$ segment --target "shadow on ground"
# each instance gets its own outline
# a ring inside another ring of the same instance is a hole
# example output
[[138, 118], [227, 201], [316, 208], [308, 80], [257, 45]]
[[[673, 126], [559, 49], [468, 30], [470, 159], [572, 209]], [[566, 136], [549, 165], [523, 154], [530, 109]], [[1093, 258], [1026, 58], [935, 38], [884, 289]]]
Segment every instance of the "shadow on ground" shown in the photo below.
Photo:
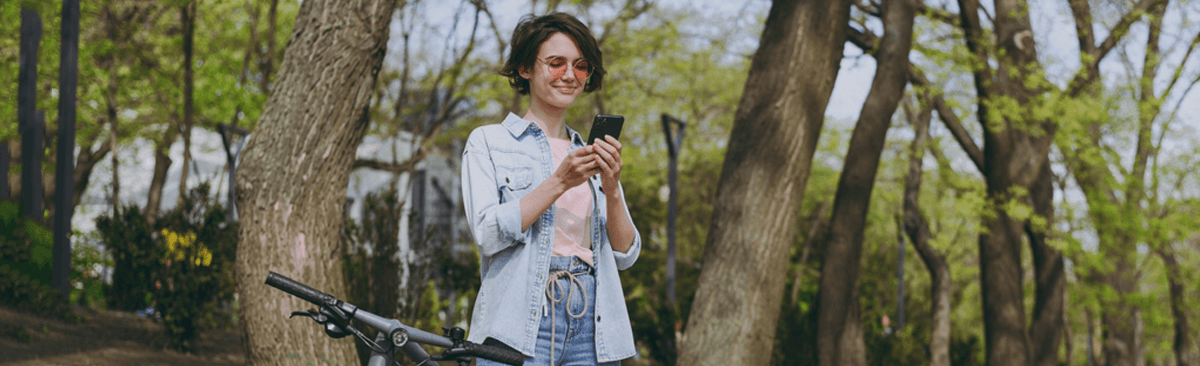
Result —
[[73, 322], [41, 317], [7, 308], [0, 308], [0, 365], [95, 365], [99, 366], [132, 365], [196, 366], [203, 365], [246, 365], [242, 334], [234, 330], [216, 330], [203, 333], [196, 344], [196, 352], [192, 354], [176, 352], [166, 349], [167, 340], [163, 326], [151, 320], [129, 313], [75, 309], [81, 321]]

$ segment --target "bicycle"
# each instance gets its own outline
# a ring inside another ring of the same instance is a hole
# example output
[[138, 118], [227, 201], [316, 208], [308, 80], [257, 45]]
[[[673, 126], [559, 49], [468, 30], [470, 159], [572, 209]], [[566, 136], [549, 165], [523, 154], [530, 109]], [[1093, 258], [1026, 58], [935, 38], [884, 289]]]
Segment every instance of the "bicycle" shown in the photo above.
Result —
[[[395, 319], [378, 316], [339, 299], [274, 272], [268, 272], [266, 284], [319, 306], [319, 309], [292, 312], [289, 318], [299, 315], [307, 317], [322, 325], [326, 334], [335, 340], [352, 334], [371, 348], [372, 352], [367, 366], [388, 366], [399, 363], [395, 358], [395, 350], [400, 350], [419, 366], [437, 366], [436, 361], [456, 361], [459, 366], [468, 366], [475, 356], [515, 366], [521, 366], [525, 359], [524, 354], [506, 349], [473, 343], [465, 340], [465, 330], [459, 327], [443, 328], [444, 337], [408, 326]], [[373, 342], [352, 324], [350, 320], [357, 320], [378, 331]], [[421, 344], [445, 348], [440, 354], [431, 355], [422, 348]]]

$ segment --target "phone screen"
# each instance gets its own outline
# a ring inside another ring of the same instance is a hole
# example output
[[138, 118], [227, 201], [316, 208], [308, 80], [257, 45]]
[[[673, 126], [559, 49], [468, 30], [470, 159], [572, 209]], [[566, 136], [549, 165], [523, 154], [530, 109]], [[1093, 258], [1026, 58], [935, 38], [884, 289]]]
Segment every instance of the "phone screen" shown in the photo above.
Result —
[[587, 139], [587, 144], [593, 144], [596, 139], [602, 138], [606, 135], [619, 139], [620, 133], [623, 126], [624, 117], [617, 115], [607, 115], [601, 114], [595, 116], [589, 135]]

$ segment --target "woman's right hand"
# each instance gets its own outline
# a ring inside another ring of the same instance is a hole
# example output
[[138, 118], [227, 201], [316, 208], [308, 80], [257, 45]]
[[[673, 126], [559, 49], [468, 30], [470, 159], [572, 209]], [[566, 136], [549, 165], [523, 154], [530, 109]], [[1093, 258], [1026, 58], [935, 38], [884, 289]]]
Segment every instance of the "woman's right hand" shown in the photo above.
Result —
[[564, 185], [564, 190], [573, 188], [585, 182], [592, 176], [600, 172], [601, 170], [597, 157], [593, 153], [594, 146], [589, 145], [570, 152], [559, 165], [554, 175]]

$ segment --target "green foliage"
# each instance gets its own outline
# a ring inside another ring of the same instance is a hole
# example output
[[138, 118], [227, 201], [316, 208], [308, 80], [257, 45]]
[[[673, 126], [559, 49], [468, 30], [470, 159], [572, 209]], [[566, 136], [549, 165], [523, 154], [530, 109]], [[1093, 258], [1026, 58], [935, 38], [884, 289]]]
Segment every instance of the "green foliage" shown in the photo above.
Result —
[[96, 227], [106, 250], [110, 253], [114, 265], [112, 277], [112, 286], [108, 296], [108, 306], [114, 310], [131, 311], [145, 309], [153, 304], [153, 291], [155, 282], [162, 279], [157, 277], [160, 260], [165, 255], [155, 236], [155, 231], [137, 206], [129, 206], [114, 215], [104, 215], [96, 218]]
[[58, 292], [50, 288], [52, 272], [51, 264], [53, 243], [52, 234], [39, 224], [20, 215], [20, 206], [16, 203], [0, 199], [0, 304], [22, 310], [47, 315], [62, 315], [67, 312], [66, 303]]
[[[346, 301], [381, 316], [394, 317], [409, 326], [438, 334], [442, 327], [467, 327], [476, 294], [480, 285], [478, 254], [473, 251], [460, 251], [455, 248], [464, 244], [435, 239], [422, 242], [410, 241], [410, 251], [398, 256], [399, 215], [404, 202], [400, 201], [396, 191], [392, 190], [379, 194], [368, 194], [364, 199], [363, 219], [360, 223], [346, 218], [342, 239], [345, 248], [343, 272], [348, 286]], [[370, 354], [370, 349], [359, 341], [356, 347], [361, 360], [365, 363]], [[397, 283], [389, 282], [388, 274], [405, 274], [409, 274]], [[447, 238], [427, 232], [426, 238]], [[396, 287], [400, 288], [400, 294], [395, 294]], [[397, 256], [404, 262], [396, 261]]]
[[112, 286], [104, 281], [102, 268], [112, 268], [114, 264], [108, 254], [91, 245], [78, 245], [72, 249], [72, 265], [70, 303], [82, 305], [92, 309], [106, 307], [106, 294]]
[[231, 325], [231, 314], [223, 308], [231, 304], [235, 289], [234, 262], [237, 225], [226, 220], [226, 210], [207, 195], [210, 187], [204, 183], [184, 197], [182, 205], [165, 213], [151, 226], [135, 206], [126, 207], [117, 217], [102, 216], [96, 220], [103, 242], [113, 256], [114, 267], [114, 283], [109, 302], [114, 308], [130, 310], [151, 306], [160, 314], [172, 347], [178, 350], [191, 351], [199, 330]]

